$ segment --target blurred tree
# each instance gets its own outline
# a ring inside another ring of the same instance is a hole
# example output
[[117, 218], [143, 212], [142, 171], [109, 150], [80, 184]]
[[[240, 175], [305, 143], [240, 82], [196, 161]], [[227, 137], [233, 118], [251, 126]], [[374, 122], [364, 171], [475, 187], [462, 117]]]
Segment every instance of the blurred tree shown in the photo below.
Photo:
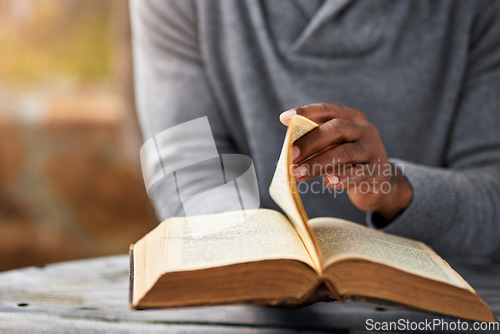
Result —
[[36, 0], [0, 0], [0, 51], [2, 58], [0, 65], [0, 80], [10, 82], [22, 82], [47, 81], [59, 77], [76, 81], [103, 80], [108, 79], [110, 72], [109, 57], [110, 35], [105, 32], [110, 23], [110, 1], [94, 0]]
[[144, 189], [138, 156], [141, 140], [134, 105], [132, 61], [128, 0], [0, 0], [0, 118], [6, 117], [5, 126], [0, 123], [0, 251], [0, 270], [23, 266], [70, 259], [127, 252], [129, 243], [134, 242], [154, 226], [154, 214]]

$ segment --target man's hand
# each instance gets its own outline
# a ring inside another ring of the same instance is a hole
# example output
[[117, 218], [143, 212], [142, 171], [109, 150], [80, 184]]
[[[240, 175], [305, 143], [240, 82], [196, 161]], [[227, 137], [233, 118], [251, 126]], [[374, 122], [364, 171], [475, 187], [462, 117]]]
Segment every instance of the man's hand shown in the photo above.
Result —
[[394, 165], [389, 163], [385, 149], [375, 126], [370, 123], [362, 112], [358, 110], [333, 104], [322, 103], [310, 105], [289, 110], [280, 115], [280, 119], [283, 124], [288, 125], [292, 117], [297, 114], [305, 117], [319, 124], [317, 128], [295, 142], [292, 150], [295, 176], [298, 182], [303, 182], [321, 175], [326, 186], [331, 189], [347, 189], [350, 200], [358, 208], [364, 211], [376, 211], [387, 219], [393, 219], [408, 206], [412, 198], [413, 193], [410, 185], [400, 170]]

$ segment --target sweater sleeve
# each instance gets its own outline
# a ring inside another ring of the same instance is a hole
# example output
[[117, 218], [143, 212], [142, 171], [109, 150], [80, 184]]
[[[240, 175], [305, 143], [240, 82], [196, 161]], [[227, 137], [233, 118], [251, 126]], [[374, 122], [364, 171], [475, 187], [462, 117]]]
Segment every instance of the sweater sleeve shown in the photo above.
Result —
[[[500, 233], [500, 64], [500, 22], [497, 18], [500, 13], [498, 2], [488, 2], [486, 7], [482, 9], [478, 8], [472, 28], [468, 62], [463, 86], [445, 159], [445, 164], [440, 168], [425, 166], [395, 159], [391, 160], [402, 169], [413, 189], [413, 199], [409, 206], [395, 219], [382, 229], [386, 231], [424, 241], [439, 252], [448, 255], [492, 256], [500, 249], [499, 237]], [[368, 224], [374, 226], [373, 214], [368, 214]]]
[[[202, 117], [207, 117], [214, 140], [201, 141], [185, 131], [182, 144], [167, 143], [170, 157], [182, 157], [188, 160], [196, 160], [197, 157], [190, 157], [186, 155], [212, 150], [214, 142], [219, 153], [233, 153], [234, 149], [226, 127], [220, 115], [205, 74], [203, 60], [198, 41], [196, 17], [196, 8], [191, 0], [174, 1], [156, 0], [132, 0], [130, 6], [132, 30], [135, 83], [137, 108], [143, 135], [146, 140], [164, 131], [182, 123]], [[163, 194], [163, 198], [154, 198], [159, 219], [163, 219], [175, 215], [183, 215], [184, 211], [179, 200], [171, 200], [178, 197], [171, 185], [164, 185], [166, 190], [170, 189], [173, 194]], [[158, 158], [150, 164], [162, 164]], [[161, 170], [159, 166], [154, 166], [150, 169]], [[200, 146], [207, 145], [206, 149]]]

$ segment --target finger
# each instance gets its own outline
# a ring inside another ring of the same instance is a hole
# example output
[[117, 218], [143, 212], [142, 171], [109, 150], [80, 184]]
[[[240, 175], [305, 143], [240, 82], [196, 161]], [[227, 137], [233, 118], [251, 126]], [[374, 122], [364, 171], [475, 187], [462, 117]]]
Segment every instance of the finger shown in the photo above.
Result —
[[358, 142], [347, 143], [336, 146], [305, 161], [295, 167], [293, 172], [298, 182], [306, 181], [320, 175], [331, 173], [340, 168], [344, 168], [345, 165], [354, 165], [367, 163], [369, 159], [369, 153], [364, 148], [362, 144]]
[[332, 173], [324, 175], [324, 185], [331, 189], [346, 189], [359, 188], [358, 190], [365, 194], [370, 193], [375, 194], [381, 191], [390, 191], [389, 181], [383, 176], [372, 172], [377, 169], [377, 164], [359, 164], [361, 165], [354, 166], [350, 168], [346, 168], [341, 171], [337, 170]]
[[329, 188], [338, 190], [343, 189], [349, 189], [357, 186], [364, 183], [368, 183], [370, 177], [368, 173], [366, 173], [366, 164], [360, 164], [360, 165], [344, 168], [340, 171], [338, 170], [333, 173], [326, 174], [323, 179], [325, 186]]
[[283, 125], [288, 126], [291, 120], [297, 113], [295, 109], [291, 109], [281, 113], [279, 117], [280, 121]]
[[297, 163], [306, 159], [316, 154], [320, 153], [331, 145], [338, 145], [347, 142], [352, 142], [360, 138], [362, 134], [361, 127], [360, 125], [353, 121], [339, 118], [335, 118], [328, 121], [304, 136], [296, 141], [294, 144], [293, 153], [293, 161]]
[[301, 115], [319, 124], [324, 123], [333, 118], [341, 118], [353, 120], [360, 119], [366, 119], [365, 115], [360, 111], [356, 109], [329, 103], [320, 103], [318, 104], [313, 104], [301, 107], [293, 108], [284, 112], [280, 116], [280, 120], [283, 124], [288, 126], [291, 119], [294, 115]]

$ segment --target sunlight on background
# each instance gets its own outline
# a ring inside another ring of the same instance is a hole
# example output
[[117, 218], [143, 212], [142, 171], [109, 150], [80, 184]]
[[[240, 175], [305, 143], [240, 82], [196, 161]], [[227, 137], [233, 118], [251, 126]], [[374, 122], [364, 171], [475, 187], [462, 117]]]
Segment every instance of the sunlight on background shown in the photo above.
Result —
[[39, 82], [48, 81], [47, 84], [53, 84], [53, 80], [69, 83], [104, 81], [110, 76], [109, 60], [110, 48], [110, 34], [105, 33], [110, 24], [110, 6], [108, 1], [58, 1], [44, 0], [40, 1], [24, 0], [2, 1], [2, 25], [0, 33], [2, 57], [2, 62], [0, 66], [0, 75], [2, 79], [14, 82]]
[[0, 270], [49, 262], [127, 252], [128, 246], [152, 228], [154, 219], [143, 185], [138, 162], [138, 151], [141, 142], [134, 109], [128, 4], [125, 0], [0, 0], [0, 167]]

